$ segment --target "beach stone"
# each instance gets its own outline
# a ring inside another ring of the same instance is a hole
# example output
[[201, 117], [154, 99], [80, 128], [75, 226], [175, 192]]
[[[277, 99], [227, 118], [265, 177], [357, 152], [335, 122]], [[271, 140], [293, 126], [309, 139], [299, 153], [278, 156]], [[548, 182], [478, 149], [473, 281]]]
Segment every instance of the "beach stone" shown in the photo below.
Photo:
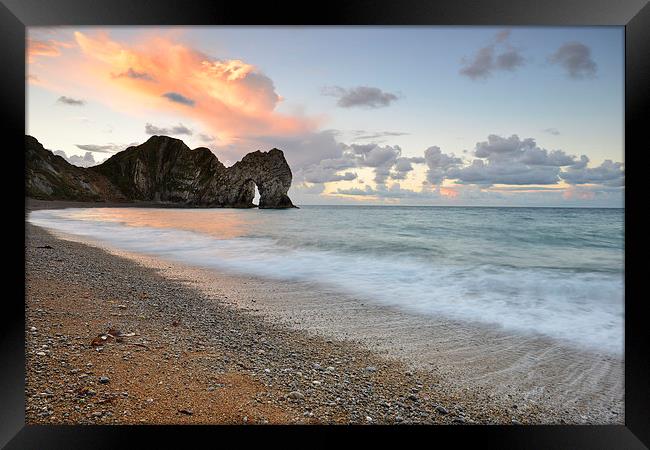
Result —
[[293, 391], [288, 394], [288, 398], [292, 400], [296, 400], [297, 401], [305, 399], [304, 394], [303, 394], [299, 391]]
[[444, 415], [448, 414], [450, 412], [447, 409], [442, 406], [438, 405], [436, 408], [436, 411], [441, 414]]
[[109, 383], [110, 380], [109, 377], [105, 376], [101, 376], [99, 377], [99, 381], [101, 384], [105, 384]]

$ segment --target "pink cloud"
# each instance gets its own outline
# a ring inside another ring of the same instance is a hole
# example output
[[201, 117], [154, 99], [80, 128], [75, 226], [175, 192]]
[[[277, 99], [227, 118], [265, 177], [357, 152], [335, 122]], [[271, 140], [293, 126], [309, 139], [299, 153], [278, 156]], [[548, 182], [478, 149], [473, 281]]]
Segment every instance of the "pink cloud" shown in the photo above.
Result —
[[440, 187], [440, 195], [444, 197], [447, 197], [453, 199], [458, 198], [459, 194], [458, 190], [450, 188]]
[[61, 48], [70, 48], [74, 45], [72, 43], [50, 39], [45, 40], [33, 39], [29, 38], [27, 41], [26, 49], [27, 55], [27, 59], [30, 64], [34, 63], [37, 57], [43, 56], [50, 57], [56, 57], [61, 55]]
[[592, 190], [583, 189], [575, 187], [572, 187], [565, 189], [562, 195], [565, 200], [592, 200], [595, 198], [595, 194]]
[[132, 102], [141, 101], [151, 109], [180, 114], [196, 120], [224, 143], [251, 136], [295, 135], [312, 131], [319, 125], [316, 119], [288, 115], [277, 112], [276, 108], [282, 99], [276, 91], [272, 80], [253, 65], [241, 60], [222, 60], [211, 58], [199, 51], [169, 38], [153, 37], [132, 45], [128, 45], [112, 40], [107, 33], [97, 33], [92, 36], [76, 31], [74, 37], [80, 51], [80, 59], [73, 64], [84, 76], [75, 78], [89, 89], [103, 91], [105, 95], [126, 97]]

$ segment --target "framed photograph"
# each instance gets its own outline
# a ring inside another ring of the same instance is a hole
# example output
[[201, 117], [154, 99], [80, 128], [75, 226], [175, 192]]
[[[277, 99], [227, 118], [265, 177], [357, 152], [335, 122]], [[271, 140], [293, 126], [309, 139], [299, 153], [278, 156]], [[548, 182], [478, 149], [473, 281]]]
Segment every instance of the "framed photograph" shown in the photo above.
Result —
[[8, 297], [2, 341], [3, 371], [2, 444], [10, 448], [136, 447], [135, 439], [176, 446], [194, 438], [325, 432], [358, 433], [383, 440], [389, 433], [507, 448], [648, 448], [648, 344], [642, 292], [634, 286], [642, 268], [633, 264], [641, 218], [638, 169], [648, 115], [650, 8], [645, 0], [618, 2], [427, 2], [336, 2], [325, 5], [233, 5], [217, 2], [2, 1], [4, 119], [12, 139], [6, 147], [5, 173], [15, 176], [10, 195], [23, 214], [16, 239], [16, 294]]

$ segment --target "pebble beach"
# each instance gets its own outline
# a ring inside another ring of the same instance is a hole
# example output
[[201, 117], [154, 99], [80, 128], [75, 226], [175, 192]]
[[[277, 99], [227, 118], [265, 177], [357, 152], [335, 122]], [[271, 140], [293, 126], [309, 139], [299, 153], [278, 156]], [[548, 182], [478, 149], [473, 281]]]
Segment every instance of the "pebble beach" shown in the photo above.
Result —
[[[317, 287], [284, 284], [183, 267], [173, 263], [116, 252], [88, 243], [76, 242], [27, 223], [26, 228], [26, 417], [29, 424], [508, 424], [623, 423], [622, 386], [608, 380], [619, 367], [616, 362], [590, 359], [582, 365], [603, 366], [598, 370], [583, 370], [582, 380], [576, 378], [563, 391], [580, 390], [583, 384], [597, 384], [595, 391], [579, 396], [550, 391], [535, 396], [521, 374], [524, 367], [495, 370], [492, 380], [476, 371], [477, 352], [469, 352], [466, 338], [461, 349], [447, 338], [453, 350], [433, 356], [404, 338], [377, 325], [381, 320], [407, 328], [407, 319], [385, 310], [368, 310], [364, 315], [371, 318], [357, 327], [365, 333], [355, 332], [343, 318], [318, 312], [308, 297], [316, 295]], [[332, 295], [332, 306], [354, 322], [355, 311], [366, 307]], [[560, 349], [541, 342], [527, 344], [535, 351], [560, 354]], [[615, 399], [607, 404], [595, 395], [600, 391]], [[530, 364], [529, 370], [548, 371], [550, 366]], [[484, 355], [481, 367], [491, 364], [490, 355]], [[503, 358], [497, 345], [493, 362]], [[383, 336], [374, 340], [370, 329]], [[449, 364], [464, 357], [465, 364]], [[510, 373], [500, 380], [498, 372]]]

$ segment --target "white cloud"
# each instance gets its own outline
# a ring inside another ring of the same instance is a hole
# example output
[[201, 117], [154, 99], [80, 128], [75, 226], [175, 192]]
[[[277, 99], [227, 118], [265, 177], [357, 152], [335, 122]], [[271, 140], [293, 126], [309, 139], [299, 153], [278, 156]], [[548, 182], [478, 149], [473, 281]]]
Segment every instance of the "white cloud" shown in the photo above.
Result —
[[101, 161], [96, 161], [92, 153], [88, 150], [83, 156], [75, 155], [71, 155], [69, 158], [63, 150], [57, 150], [52, 152], [62, 157], [71, 164], [81, 167], [88, 167], [97, 165], [104, 161], [105, 159]]

